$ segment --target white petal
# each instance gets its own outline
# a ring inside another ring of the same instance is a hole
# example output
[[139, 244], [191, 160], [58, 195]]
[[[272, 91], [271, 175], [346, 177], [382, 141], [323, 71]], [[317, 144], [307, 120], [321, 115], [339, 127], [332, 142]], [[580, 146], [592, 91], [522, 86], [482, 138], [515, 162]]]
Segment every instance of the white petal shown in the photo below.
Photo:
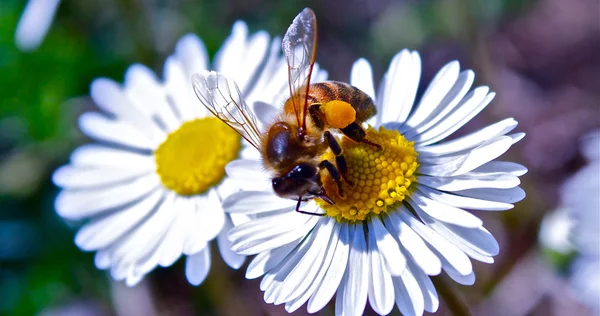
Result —
[[369, 237], [369, 263], [370, 267], [368, 295], [368, 301], [375, 312], [381, 315], [386, 315], [390, 313], [394, 306], [394, 294], [392, 278], [384, 263], [374, 238]]
[[418, 183], [440, 190], [455, 192], [463, 190], [480, 188], [503, 189], [508, 189], [516, 187], [520, 184], [519, 178], [513, 175], [507, 174], [503, 174], [483, 176], [473, 176], [468, 173], [460, 176], [450, 177], [433, 177], [422, 175], [417, 176], [417, 183]]
[[419, 153], [419, 157], [437, 156], [454, 153], [473, 148], [488, 140], [499, 136], [504, 135], [514, 129], [518, 125], [517, 121], [512, 118], [508, 118], [488, 126], [479, 130], [453, 140], [434, 145], [422, 146], [417, 145], [416, 148]]
[[322, 286], [322, 282], [332, 262], [335, 252], [337, 246], [339, 242], [339, 235], [342, 225], [335, 225], [329, 241], [328, 240], [327, 248], [325, 251], [325, 256], [322, 262], [316, 266], [318, 272], [314, 279], [310, 284], [308, 288], [297, 298], [286, 303], [286, 311], [290, 313], [296, 310], [306, 302], [315, 292], [318, 288]]
[[418, 283], [422, 292], [424, 300], [424, 307], [425, 311], [432, 313], [436, 312], [439, 306], [439, 299], [435, 288], [430, 278], [421, 270], [411, 262], [409, 262], [408, 267]]
[[[464, 174], [473, 170], [505, 153], [512, 145], [511, 137], [501, 136], [497, 138], [484, 143], [476, 148], [471, 150], [466, 153], [459, 154], [456, 158], [461, 158], [446, 164], [422, 165], [417, 172], [434, 176], [454, 176]], [[431, 159], [436, 159], [432, 157]]]
[[470, 248], [486, 256], [496, 256], [499, 252], [499, 245], [491, 233], [482, 227], [472, 228], [467, 228], [449, 224], [442, 224], [452, 235], [454, 237]]
[[368, 61], [364, 58], [360, 58], [353, 64], [351, 72], [350, 83], [354, 87], [358, 88], [365, 93], [375, 101], [375, 94], [373, 80], [372, 70], [370, 65]]
[[153, 171], [150, 169], [120, 168], [106, 167], [80, 167], [72, 165], [66, 165], [59, 168], [53, 173], [52, 178], [54, 184], [66, 189], [82, 189], [107, 186], [130, 181]]
[[312, 229], [318, 220], [316, 216], [306, 215], [293, 212], [265, 220], [259, 219], [233, 228], [229, 234], [229, 238], [232, 243], [232, 250], [245, 255], [255, 254], [284, 245], [304, 236]]
[[415, 263], [429, 275], [438, 275], [441, 271], [441, 262], [431, 250], [427, 246], [418, 234], [413, 231], [407, 224], [403, 222], [401, 218], [397, 213], [408, 211], [404, 205], [403, 205], [399, 211], [388, 214], [388, 215], [385, 219], [386, 228], [390, 229], [391, 233], [395, 234], [398, 241], [411, 256]]
[[429, 198], [444, 204], [459, 208], [474, 210], [501, 211], [512, 209], [513, 205], [509, 203], [498, 202], [481, 199], [471, 198], [437, 190], [417, 184], [416, 187], [422, 194]]
[[199, 233], [197, 238], [202, 238], [206, 240], [213, 240], [221, 231], [225, 221], [225, 214], [223, 211], [219, 197], [214, 189], [210, 189], [207, 195], [203, 199], [199, 198], [193, 200], [196, 202], [196, 211], [194, 212], [196, 224], [194, 229]]
[[353, 234], [352, 242], [350, 246], [349, 263], [346, 267], [346, 271], [344, 277], [341, 282], [336, 298], [335, 311], [337, 315], [362, 315], [366, 306], [368, 289], [369, 276], [369, 272], [368, 251], [362, 224], [354, 225], [355, 229], [353, 233], [351, 228], [351, 235]]
[[378, 94], [377, 103], [381, 105], [382, 118], [386, 121], [404, 122], [408, 116], [412, 108], [416, 94], [421, 74], [421, 62], [418, 53], [403, 50], [392, 59], [390, 66], [385, 76], [385, 84], [383, 93]]
[[149, 139], [145, 135], [135, 128], [123, 121], [109, 119], [105, 116], [98, 113], [89, 112], [82, 114], [79, 118], [79, 125], [82, 132], [88, 136], [98, 141], [106, 142], [122, 146], [135, 148], [145, 150], [153, 150], [158, 144]]
[[107, 251], [98, 251], [95, 255], [94, 259], [94, 263], [97, 268], [102, 270], [107, 269], [110, 267], [110, 257]]
[[107, 188], [78, 191], [64, 190], [60, 192], [55, 201], [55, 208], [58, 214], [63, 217], [69, 219], [82, 219], [111, 209], [115, 209], [141, 198], [156, 189], [160, 185], [158, 179], [153, 173], [136, 179], [131, 182], [115, 185]]
[[223, 201], [223, 207], [226, 212], [231, 213], [248, 214], [268, 212], [278, 210], [294, 208], [297, 202], [289, 199], [283, 199], [268, 191], [240, 191], [232, 194]]
[[331, 299], [338, 289], [344, 275], [348, 264], [350, 248], [350, 242], [349, 225], [343, 223], [339, 233], [339, 239], [336, 247], [334, 256], [321, 284], [310, 298], [307, 307], [307, 311], [310, 313], [314, 313], [324, 308]]
[[490, 174], [505, 173], [509, 173], [515, 176], [521, 176], [527, 173], [528, 169], [522, 165], [513, 162], [501, 161], [491, 161], [471, 171], [471, 174]]
[[396, 304], [402, 314], [407, 316], [418, 315], [423, 315], [425, 303], [424, 301], [423, 294], [419, 285], [415, 278], [412, 274], [410, 269], [406, 269], [400, 277], [393, 277], [396, 301]]
[[52, 24], [57, 9], [60, 3], [60, 0], [34, 0], [28, 2], [16, 27], [15, 36], [15, 43], [18, 48], [25, 52], [30, 52], [36, 50], [43, 41]]
[[157, 205], [164, 192], [161, 190], [155, 190], [154, 192], [140, 201], [132, 204], [125, 208], [115, 212], [91, 221], [83, 226], [77, 233], [75, 239], [76, 245], [82, 249], [87, 251], [101, 249], [107, 247], [127, 232], [135, 228], [147, 215], [151, 213]]
[[407, 211], [399, 212], [399, 214], [405, 223], [406, 223], [428, 243], [441, 261], [445, 270], [449, 266], [463, 275], [466, 275], [472, 272], [472, 265], [468, 257], [463, 252], [450, 242], [415, 218]]
[[189, 76], [195, 73], [203, 71], [208, 69], [209, 62], [206, 47], [200, 38], [194, 34], [186, 34], [179, 39], [175, 47], [175, 54], [184, 66], [184, 68]]
[[381, 256], [388, 270], [391, 275], [400, 275], [406, 268], [406, 259], [400, 250], [399, 245], [377, 216], [373, 218], [368, 224], [369, 238], [374, 238], [375, 240]]
[[200, 285], [205, 279], [208, 274], [210, 268], [211, 262], [210, 248], [207, 247], [198, 253], [187, 257], [186, 262], [185, 271], [186, 277], [189, 283], [196, 286]]
[[134, 106], [154, 119], [159, 121], [161, 126], [168, 132], [174, 131], [180, 127], [181, 122], [174, 111], [169, 102], [164, 85], [161, 83], [152, 70], [143, 65], [135, 64], [128, 68], [125, 76], [124, 89], [130, 101]]
[[126, 150], [97, 145], [98, 144], [86, 144], [88, 145], [83, 145], [74, 150], [70, 157], [70, 160], [72, 164], [80, 166], [107, 166], [119, 168], [133, 168], [137, 170], [154, 170], [156, 166], [153, 156], [148, 154], [141, 154]]
[[438, 106], [447, 104], [448, 102], [441, 102], [451, 90], [458, 79], [460, 68], [458, 61], [454, 61], [447, 64], [439, 70], [429, 85], [414, 112], [408, 119], [405, 124], [412, 127], [417, 126], [433, 113]]
[[406, 136], [421, 146], [431, 144], [441, 140], [450, 135], [468, 122], [489, 104], [495, 95], [493, 92], [488, 94], [490, 88], [486, 87], [478, 87], [466, 96], [457, 107], [454, 111], [449, 114], [436, 125], [432, 127], [428, 130], [414, 137]]
[[[246, 91], [245, 97], [248, 104], [252, 104], [258, 102], [275, 105], [284, 104], [282, 98], [289, 97], [288, 74], [288, 70], [287, 63], [281, 55], [281, 39], [275, 38], [271, 43], [268, 57], [263, 67], [258, 74], [258, 77], [255, 84], [253, 84], [249, 91]], [[317, 75], [316, 63], [313, 72], [313, 80]], [[258, 113], [256, 113], [259, 119], [262, 119]], [[311, 80], [312, 84], [316, 81]]]
[[332, 233], [336, 223], [335, 219], [331, 218], [322, 218], [310, 234], [314, 235], [314, 239], [305, 241], [312, 243], [307, 251], [297, 263], [287, 276], [283, 282], [279, 297], [274, 303], [286, 302], [297, 298], [303, 294], [314, 281], [319, 270], [314, 267], [322, 266], [325, 255], [325, 252], [329, 246]]
[[421, 210], [431, 216], [441, 221], [467, 227], [478, 227], [482, 225], [482, 221], [477, 217], [467, 211], [444, 204], [428, 198], [423, 195], [418, 191], [414, 191], [407, 200], [410, 205], [415, 209]]
[[[456, 107], [469, 90], [474, 80], [474, 74], [472, 70], [467, 70], [460, 73], [453, 86], [438, 105], [429, 109], [430, 113], [423, 111], [423, 113], [428, 115], [419, 122], [415, 121], [411, 122], [411, 125], [406, 125], [398, 130], [406, 136], [413, 137], [429, 129], [434, 126]], [[452, 63], [451, 63], [444, 67], [452, 66]]]
[[91, 85], [90, 94], [95, 103], [103, 110], [114, 115], [118, 118], [127, 122], [144, 133], [150, 139], [154, 141], [162, 141], [165, 136], [164, 132], [153, 122], [151, 117], [147, 113], [136, 108], [128, 99], [128, 97], [115, 81], [104, 78], [94, 79]]
[[297, 239], [296, 241], [289, 243], [277, 248], [272, 249], [268, 251], [262, 252], [255, 257], [250, 263], [246, 272], [245, 278], [249, 279], [254, 279], [259, 277], [263, 275], [268, 272], [276, 266], [298, 246], [303, 239]]
[[258, 121], [261, 125], [261, 129], [263, 130], [271, 124], [276, 121], [277, 117], [279, 114], [279, 109], [275, 107], [268, 103], [260, 101], [256, 101], [251, 104], [253, 110], [256, 115]]
[[191, 78], [192, 74], [187, 74], [183, 65], [180, 60], [173, 56], [169, 56], [165, 62], [164, 66], [165, 88], [169, 96], [170, 105], [175, 109], [181, 121], [186, 122], [194, 119], [200, 116], [204, 109], [200, 102], [197, 98], [192, 89]]
[[446, 270], [446, 273], [456, 282], [462, 285], [470, 286], [474, 284], [476, 279], [475, 276], [474, 272], [472, 272], [466, 275], [461, 275], [454, 272], [450, 270]]
[[506, 203], [515, 203], [520, 201], [524, 199], [526, 195], [523, 189], [519, 187], [514, 187], [507, 189], [483, 188], [479, 188], [460, 190], [454, 191], [453, 193], [463, 196], [484, 200]]
[[231, 242], [227, 239], [227, 235], [233, 226], [233, 225], [228, 214], [226, 217], [224, 226], [221, 232], [217, 237], [217, 242], [219, 251], [223, 259], [228, 266], [234, 269], [238, 269], [242, 266], [244, 262], [246, 257], [241, 255], [237, 254], [231, 250]]
[[172, 265], [182, 254], [185, 240], [189, 234], [191, 229], [192, 208], [188, 206], [187, 208], [185, 204], [192, 204], [186, 197], [178, 197], [173, 206], [173, 211], [177, 213], [173, 222], [170, 226], [157, 251], [159, 255], [158, 260], [158, 264], [164, 267]]

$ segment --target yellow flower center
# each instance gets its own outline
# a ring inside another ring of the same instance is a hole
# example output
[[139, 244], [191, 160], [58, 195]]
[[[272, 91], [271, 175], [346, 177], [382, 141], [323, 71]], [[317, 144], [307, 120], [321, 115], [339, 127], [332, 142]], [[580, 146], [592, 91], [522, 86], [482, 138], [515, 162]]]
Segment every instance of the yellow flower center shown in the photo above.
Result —
[[[345, 137], [340, 142], [348, 168], [347, 179], [354, 183], [354, 187], [342, 180], [343, 197], [339, 195], [337, 185], [328, 172], [321, 172], [321, 180], [326, 191], [334, 203], [333, 205], [329, 204], [322, 200], [316, 199], [317, 204], [323, 208], [328, 216], [335, 218], [339, 221], [345, 220], [353, 222], [367, 220], [370, 216], [388, 212], [396, 209], [410, 191], [411, 184], [416, 180], [414, 173], [419, 165], [417, 161], [417, 154], [414, 148], [414, 142], [407, 141], [401, 134], [394, 130], [387, 130], [382, 127], [377, 130], [369, 126], [366, 138], [382, 146], [381, 151], [371, 145], [355, 142]], [[328, 151], [321, 157], [334, 163], [335, 157], [332, 152]]]
[[236, 158], [241, 148], [241, 137], [233, 130], [218, 119], [213, 117], [208, 117], [187, 122], [181, 125], [180, 128], [168, 135], [167, 139], [161, 144], [155, 152], [155, 156], [157, 168], [156, 172], [159, 176], [163, 185], [181, 195], [192, 195], [202, 193], [212, 186], [220, 182], [225, 174], [225, 165]]

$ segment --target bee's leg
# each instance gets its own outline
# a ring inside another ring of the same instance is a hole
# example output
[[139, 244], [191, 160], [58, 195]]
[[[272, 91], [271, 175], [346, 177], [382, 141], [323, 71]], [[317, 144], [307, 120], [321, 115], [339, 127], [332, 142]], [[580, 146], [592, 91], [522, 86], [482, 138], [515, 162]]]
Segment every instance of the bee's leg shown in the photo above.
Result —
[[326, 214], [324, 213], [316, 213], [304, 211], [300, 210], [300, 206], [302, 201], [303, 201], [302, 196], [299, 196], [298, 199], [297, 204], [295, 210], [297, 212], [302, 214], [313, 215], [319, 216], [323, 216]]
[[321, 116], [322, 114], [320, 108], [322, 104], [318, 103], [312, 103], [308, 108], [309, 114], [315, 126], [321, 130], [324, 128], [324, 124], [322, 119]]
[[337, 186], [339, 196], [342, 197], [344, 196], [343, 191], [341, 180], [341, 177], [339, 172], [334, 165], [330, 162], [326, 160], [323, 160], [319, 165], [320, 169], [324, 168], [328, 171], [335, 182]]
[[333, 135], [329, 131], [325, 131], [324, 136], [330, 148], [336, 157], [336, 161], [337, 169], [343, 178], [350, 186], [354, 186], [353, 182], [347, 178], [347, 163], [345, 158], [343, 155], [341, 147]]
[[309, 191], [313, 196], [313, 197], [322, 199], [323, 200], [328, 203], [328, 204], [333, 205], [334, 203], [328, 196], [324, 188], [322, 186], [318, 192], [315, 192]]
[[357, 122], [353, 122], [346, 127], [341, 129], [341, 130], [344, 135], [357, 142], [361, 142], [375, 147], [380, 150], [383, 148], [380, 145], [366, 139], [366, 133], [362, 127]]

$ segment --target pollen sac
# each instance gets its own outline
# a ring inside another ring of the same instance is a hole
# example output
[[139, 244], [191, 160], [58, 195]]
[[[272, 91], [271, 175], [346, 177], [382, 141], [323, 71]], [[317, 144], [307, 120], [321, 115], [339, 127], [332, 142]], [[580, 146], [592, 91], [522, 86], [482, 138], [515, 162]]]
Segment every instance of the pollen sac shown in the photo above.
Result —
[[[370, 144], [358, 143], [346, 138], [341, 139], [341, 144], [348, 168], [347, 178], [355, 185], [351, 186], [342, 180], [343, 197], [338, 194], [337, 185], [327, 172], [321, 173], [321, 179], [325, 189], [335, 204], [331, 205], [317, 198], [317, 203], [323, 208], [328, 216], [335, 218], [339, 221], [348, 221], [353, 222], [367, 220], [371, 216], [389, 212], [397, 209], [399, 205], [410, 193], [412, 189], [411, 184], [416, 181], [415, 172], [418, 167], [417, 154], [414, 148], [414, 142], [407, 141], [401, 134], [394, 130], [387, 130], [382, 127], [377, 130], [369, 126], [367, 133], [367, 139], [382, 146], [381, 151]], [[334, 163], [336, 156], [329, 150], [321, 158]]]
[[339, 100], [333, 100], [321, 106], [320, 109], [323, 113], [327, 121], [332, 127], [339, 128], [345, 128], [356, 120], [356, 112], [352, 105], [346, 102]]

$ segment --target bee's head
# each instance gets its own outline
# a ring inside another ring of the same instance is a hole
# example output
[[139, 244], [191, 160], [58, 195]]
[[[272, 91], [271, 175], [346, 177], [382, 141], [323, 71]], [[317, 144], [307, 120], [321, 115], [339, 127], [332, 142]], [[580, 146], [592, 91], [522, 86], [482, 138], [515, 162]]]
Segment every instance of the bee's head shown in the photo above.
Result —
[[319, 192], [320, 187], [318, 179], [319, 175], [317, 166], [307, 163], [300, 163], [293, 168], [286, 174], [280, 177], [276, 177], [272, 179], [272, 184], [274, 192], [279, 196], [285, 198], [295, 198], [303, 196], [311, 196], [313, 192]]

